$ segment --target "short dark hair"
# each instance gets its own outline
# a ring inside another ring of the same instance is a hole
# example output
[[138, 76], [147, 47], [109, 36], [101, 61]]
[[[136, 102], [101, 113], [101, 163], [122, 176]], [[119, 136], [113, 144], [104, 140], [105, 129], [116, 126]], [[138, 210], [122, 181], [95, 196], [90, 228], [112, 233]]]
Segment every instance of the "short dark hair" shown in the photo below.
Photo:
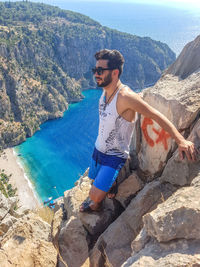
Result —
[[114, 69], [118, 69], [119, 70], [119, 74], [118, 76], [119, 78], [123, 70], [123, 66], [125, 61], [124, 58], [121, 53], [117, 50], [114, 50], [104, 49], [99, 51], [98, 50], [95, 55], [96, 60], [102, 60], [100, 59], [107, 60], [108, 60], [108, 68]]

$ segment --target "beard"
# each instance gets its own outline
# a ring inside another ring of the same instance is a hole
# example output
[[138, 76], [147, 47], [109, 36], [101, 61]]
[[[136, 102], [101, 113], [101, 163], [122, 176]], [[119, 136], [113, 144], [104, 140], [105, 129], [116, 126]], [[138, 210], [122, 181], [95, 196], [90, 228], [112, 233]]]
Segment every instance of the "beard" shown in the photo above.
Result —
[[96, 78], [97, 85], [100, 87], [105, 87], [109, 85], [112, 81], [111, 72], [109, 72], [107, 76], [106, 75], [104, 79], [103, 82], [101, 78], [99, 78], [99, 82]]

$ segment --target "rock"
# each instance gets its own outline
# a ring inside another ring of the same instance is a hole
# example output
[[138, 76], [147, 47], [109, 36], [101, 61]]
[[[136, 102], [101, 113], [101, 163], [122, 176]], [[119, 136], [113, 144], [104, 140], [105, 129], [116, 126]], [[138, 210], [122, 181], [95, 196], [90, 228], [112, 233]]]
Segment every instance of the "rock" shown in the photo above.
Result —
[[13, 266], [8, 257], [3, 251], [0, 251], [0, 257], [1, 267], [13, 267]]
[[106, 198], [103, 204], [103, 209], [101, 212], [85, 213], [80, 213], [79, 208], [83, 201], [88, 200], [89, 191], [91, 187], [91, 180], [87, 177], [81, 177], [80, 181], [76, 182], [76, 186], [70, 190], [64, 192], [64, 207], [67, 213], [67, 218], [74, 216], [79, 218], [84, 226], [90, 234], [96, 236], [95, 238], [101, 234], [108, 226], [121, 212], [121, 205], [115, 201]]
[[[177, 129], [183, 133], [190, 129], [190, 128], [197, 117], [200, 109], [200, 89], [199, 85], [200, 77], [200, 70], [199, 72], [191, 74], [187, 79], [181, 80], [177, 77], [168, 74], [164, 76], [156, 83], [154, 87], [144, 90], [144, 100], [163, 114], [175, 125]], [[168, 133], [161, 128], [156, 122], [151, 119], [141, 116], [141, 122], [142, 140], [140, 150], [138, 154], [139, 166], [141, 170], [142, 170], [147, 181], [151, 181], [155, 177], [159, 177], [164, 168], [169, 157], [174, 150], [174, 143]], [[140, 138], [139, 136], [134, 138]]]
[[12, 216], [8, 213], [3, 219], [0, 223], [0, 236], [6, 233], [10, 227], [14, 226], [13, 225], [17, 220], [16, 218]]
[[200, 171], [197, 176], [192, 180], [191, 185], [191, 186], [196, 187], [200, 187]]
[[197, 36], [195, 40], [191, 42], [186, 45], [177, 59], [168, 69], [166, 72], [166, 74], [172, 74], [181, 78], [181, 79], [185, 79], [186, 78], [191, 74], [199, 70], [200, 68], [200, 35], [198, 36]]
[[95, 239], [115, 220], [119, 215], [121, 212], [121, 205], [119, 205], [114, 199], [114, 201], [110, 199], [106, 198], [104, 201], [103, 206], [103, 210], [99, 212], [86, 213], [80, 213], [79, 216], [82, 223], [87, 230], [93, 237]]
[[[1, 266], [6, 266], [4, 267], [13, 266], [11, 267], [18, 266], [27, 266], [50, 267], [54, 267], [56, 266], [57, 258], [55, 249], [52, 244], [43, 240], [38, 240], [37, 242], [34, 240], [27, 240], [26, 238], [19, 236], [15, 236], [14, 235], [13, 240], [9, 240], [6, 245], [6, 248], [3, 248], [4, 252], [4, 256], [3, 263], [1, 260]], [[0, 257], [1, 259], [1, 254]]]
[[10, 211], [8, 212], [11, 212], [17, 208], [18, 198], [16, 197], [9, 197], [8, 201], [9, 200], [10, 207]]
[[27, 238], [32, 237], [48, 241], [50, 240], [49, 236], [50, 230], [50, 225], [42, 220], [39, 216], [31, 212], [29, 212], [28, 215], [26, 215], [16, 221], [12, 228], [10, 228], [6, 234], [4, 236], [2, 240], [2, 244], [7, 241], [7, 240], [13, 236], [13, 234], [26, 236], [27, 233]]
[[67, 212], [68, 219], [69, 218], [72, 216], [76, 216], [78, 213], [79, 215], [79, 208], [82, 202], [88, 197], [90, 188], [91, 188], [91, 179], [87, 178], [89, 177], [84, 177], [75, 187], [70, 190], [65, 191], [64, 194], [64, 207]]
[[117, 177], [119, 183], [120, 183], [125, 179], [131, 174], [130, 163], [131, 165], [131, 160], [132, 159], [128, 158], [125, 163], [121, 170], [120, 171], [118, 175], [118, 179]]
[[60, 230], [62, 226], [63, 212], [62, 208], [59, 208], [55, 213], [53, 218], [51, 230], [51, 235], [53, 239], [53, 242], [56, 247], [58, 247], [58, 238], [60, 231]]
[[159, 242], [165, 242], [176, 239], [180, 238], [191, 239], [200, 239], [200, 202], [199, 198], [200, 192], [200, 187], [191, 187], [193, 186], [179, 189], [168, 199], [163, 203], [158, 206], [155, 210], [150, 213], [146, 214], [143, 219], [145, 228], [149, 236], [155, 237]]
[[8, 199], [0, 192], [0, 220], [2, 220], [6, 215], [9, 211], [10, 207], [10, 204]]
[[146, 245], [141, 251], [128, 259], [121, 267], [139, 267], [143, 266], [154, 267], [162, 267], [171, 266], [175, 267], [200, 266], [200, 240], [178, 240], [165, 243], [160, 243], [153, 239], [148, 243]]
[[144, 247], [149, 240], [150, 238], [147, 234], [146, 229], [143, 227], [139, 234], [137, 236], [133, 241], [131, 245], [132, 251], [133, 251], [132, 254], [134, 254], [138, 252], [143, 248], [144, 248]]
[[133, 172], [130, 176], [121, 183], [118, 188], [118, 192], [116, 196], [116, 199], [121, 203], [123, 207], [126, 207], [128, 203], [130, 200], [131, 196], [134, 196], [135, 193], [139, 191], [143, 187], [143, 183], [139, 178], [136, 173], [137, 172]]
[[62, 261], [60, 257], [59, 256], [58, 267], [62, 267], [66, 266], [62, 263], [64, 261], [67, 265], [69, 267], [78, 267], [82, 266], [87, 259], [88, 257], [88, 246], [86, 238], [87, 234], [83, 227], [81, 222], [79, 219], [72, 216], [65, 224], [61, 229], [60, 231], [59, 238], [59, 251], [62, 258]]
[[1, 253], [0, 251], [1, 266], [26, 266], [51, 267], [55, 267], [57, 262], [57, 253], [53, 245], [50, 241], [49, 237], [50, 229], [50, 225], [41, 220], [39, 217], [34, 214], [30, 213], [22, 218], [17, 220], [13, 226], [8, 229], [7, 233], [3, 237], [1, 241]]
[[182, 161], [179, 159], [179, 155], [177, 150], [176, 152], [170, 160], [168, 161], [167, 166], [166, 166], [160, 179], [161, 182], [168, 182], [175, 185], [179, 185], [181, 186], [189, 184], [190, 176], [190, 168], [189, 164], [187, 164], [186, 160]]
[[153, 181], [145, 186], [130, 203], [124, 212], [109, 226], [99, 238], [96, 243], [91, 253], [90, 258], [91, 262], [91, 266], [103, 266], [105, 265], [100, 265], [106, 262], [110, 264], [111, 266], [116, 267], [120, 266], [127, 258], [131, 256], [131, 244], [139, 232], [143, 225], [142, 218], [144, 214], [155, 208], [160, 201], [162, 201], [163, 195], [166, 197], [172, 194], [172, 187], [163, 186], [157, 181]]
[[[132, 165], [131, 163], [131, 169], [134, 169], [136, 167], [138, 167], [138, 163], [137, 154], [139, 153], [141, 146], [141, 130], [140, 126], [141, 122], [141, 114], [137, 113], [136, 114], [135, 121], [133, 131], [132, 137], [130, 145], [130, 155], [132, 159], [133, 164], [133, 168]], [[143, 92], [140, 92], [139, 94], [143, 99]]]
[[[185, 159], [181, 161], [179, 158], [178, 151], [176, 151], [173, 156], [168, 162], [166, 166], [160, 179], [160, 181], [164, 182], [168, 182], [175, 185], [179, 185], [181, 186], [190, 184], [192, 180], [197, 174], [200, 170], [200, 153], [196, 162], [190, 162], [186, 159], [185, 155]], [[195, 125], [189, 137], [187, 139], [195, 143], [196, 148], [200, 148], [200, 120], [198, 120]]]
[[18, 210], [12, 209], [10, 210], [10, 214], [16, 218], [18, 218], [22, 217], [27, 214], [29, 213], [30, 209], [25, 207], [21, 207], [17, 209]]

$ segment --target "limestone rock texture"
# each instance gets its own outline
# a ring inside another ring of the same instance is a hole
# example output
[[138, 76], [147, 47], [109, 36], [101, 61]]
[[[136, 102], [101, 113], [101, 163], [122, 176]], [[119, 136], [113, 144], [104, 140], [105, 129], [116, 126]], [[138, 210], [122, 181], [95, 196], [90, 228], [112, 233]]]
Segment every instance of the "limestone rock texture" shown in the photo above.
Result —
[[57, 260], [57, 252], [51, 241], [50, 232], [51, 226], [47, 223], [43, 221], [35, 213], [28, 212], [28, 214], [24, 215], [17, 219], [13, 220], [11, 224], [7, 224], [8, 228], [4, 228], [5, 233], [1, 237], [0, 242], [1, 246], [0, 253], [0, 262], [2, 267], [16, 266], [23, 266], [32, 267], [37, 266], [39, 267], [56, 266]]
[[[186, 157], [181, 161], [175, 143], [168, 134], [154, 121], [139, 115], [131, 144], [131, 159], [127, 161], [126, 167], [120, 174], [118, 192], [114, 200], [105, 199], [102, 211], [89, 213], [79, 213], [79, 206], [83, 201], [88, 199], [88, 193], [92, 184], [86, 173], [77, 181], [74, 188], [65, 192], [62, 206], [55, 212], [55, 219], [52, 225], [53, 229], [53, 241], [59, 249], [58, 266], [122, 267], [137, 266], [156, 266], [160, 267], [169, 266], [200, 266], [200, 153], [195, 162], [188, 161]], [[156, 108], [170, 119], [187, 140], [194, 142], [196, 149], [200, 151], [200, 87], [199, 52], [190, 70], [190, 57], [199, 51], [200, 40], [198, 36], [194, 41], [186, 46], [175, 63], [166, 71], [154, 87], [144, 90], [143, 99]], [[134, 158], [138, 153], [138, 159]]]
[[[182, 72], [181, 68], [185, 68], [190, 69], [190, 61], [191, 57], [187, 54], [191, 55], [200, 61], [197, 51], [200, 47], [200, 38], [199, 36], [191, 43], [190, 43], [184, 48], [176, 62], [166, 72], [154, 86], [143, 91], [143, 99], [167, 117], [186, 138], [188, 136], [194, 124], [199, 117], [200, 107], [200, 75], [199, 64], [195, 63], [193, 66], [193, 72], [186, 76], [181, 74]], [[134, 139], [142, 140], [138, 155], [140, 169], [149, 180], [159, 177], [166, 164], [166, 162], [174, 151], [175, 147], [174, 142], [166, 131], [163, 130], [156, 122], [151, 119], [141, 116], [140, 127], [141, 125], [141, 136], [137, 135]]]
[[[161, 204], [160, 204], [158, 208], [150, 213], [145, 215], [143, 219], [145, 228], [149, 236], [153, 236], [160, 242], [165, 242], [176, 239], [180, 238], [191, 239], [200, 239], [200, 223], [199, 225], [200, 218], [200, 214], [199, 197], [200, 189], [199, 185], [195, 187], [194, 186], [184, 187], [179, 189], [167, 200]], [[200, 167], [199, 172], [198, 179], [200, 179]]]
[[166, 72], [167, 73], [172, 74], [176, 76], [178, 76], [182, 79], [184, 79], [190, 75], [191, 74], [200, 70], [200, 36], [197, 36], [195, 40], [187, 44], [180, 55], [177, 59], [175, 63], [170, 66]]
[[[179, 158], [178, 151], [175, 151], [174, 155], [168, 161], [160, 179], [163, 182], [169, 182], [172, 184], [181, 186], [190, 184], [193, 179], [193, 178], [197, 176], [199, 171], [199, 154], [198, 156], [198, 160], [195, 162], [188, 162], [186, 158], [186, 156], [182, 162]], [[200, 149], [200, 120], [198, 120], [195, 124], [190, 135], [189, 134], [188, 140], [192, 141], [198, 149], [199, 147]]]

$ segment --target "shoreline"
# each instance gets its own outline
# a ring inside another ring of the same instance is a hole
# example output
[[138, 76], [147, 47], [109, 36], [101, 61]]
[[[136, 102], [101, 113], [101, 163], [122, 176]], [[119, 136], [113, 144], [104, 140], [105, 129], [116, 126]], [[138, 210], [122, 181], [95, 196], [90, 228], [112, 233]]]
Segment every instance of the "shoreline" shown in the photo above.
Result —
[[31, 182], [28, 178], [23, 168], [21, 163], [20, 163], [16, 153], [13, 148], [8, 148], [6, 149], [5, 149], [0, 157], [0, 169], [3, 170], [4, 168], [4, 172], [7, 176], [8, 175], [12, 174], [9, 181], [15, 189], [17, 187], [17, 191], [16, 195], [19, 200], [19, 206], [33, 210], [34, 210], [41, 206], [42, 205], [39, 199], [34, 191], [34, 188]]

